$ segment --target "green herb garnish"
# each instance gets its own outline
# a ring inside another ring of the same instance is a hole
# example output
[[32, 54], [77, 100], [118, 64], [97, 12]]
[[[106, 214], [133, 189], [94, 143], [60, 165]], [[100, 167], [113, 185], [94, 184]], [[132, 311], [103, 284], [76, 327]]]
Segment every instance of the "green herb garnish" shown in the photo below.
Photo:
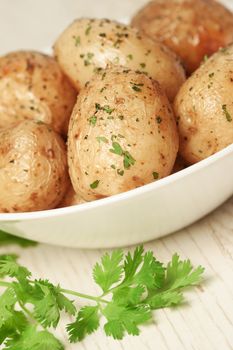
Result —
[[75, 45], [77, 47], [81, 44], [81, 40], [80, 36], [76, 36], [76, 38], [74, 35]]
[[108, 139], [106, 137], [102, 136], [100, 136], [96, 137], [96, 138], [99, 143], [103, 142], [104, 143], [108, 143]]
[[93, 117], [89, 118], [89, 123], [94, 126], [95, 126], [97, 121], [97, 117], [95, 116], [91, 116]]
[[89, 35], [92, 28], [92, 26], [90, 25], [86, 28], [85, 33], [85, 35]]
[[228, 110], [227, 109], [227, 105], [225, 104], [226, 105], [222, 105], [222, 109], [226, 118], [228, 122], [231, 122], [232, 120], [232, 118]]
[[98, 180], [94, 181], [91, 185], [90, 183], [90, 188], [92, 189], [96, 189], [98, 186], [100, 182], [100, 180]]
[[3, 246], [15, 244], [21, 246], [21, 247], [25, 247], [36, 246], [37, 244], [37, 242], [36, 242], [19, 237], [16, 236], [2, 230], [0, 230], [0, 244], [1, 248]]
[[[115, 250], [111, 254], [107, 253], [103, 255], [101, 261], [93, 267], [93, 278], [102, 291], [99, 296], [84, 294], [52, 284], [49, 280], [37, 279], [32, 278], [31, 273], [28, 269], [18, 264], [14, 255], [0, 256], [0, 285], [2, 289], [0, 297], [0, 342], [5, 350], [64, 350], [64, 347], [51, 331], [58, 326], [62, 315], [65, 313], [72, 319], [66, 328], [70, 342], [74, 343], [83, 340], [87, 335], [96, 331], [103, 321], [105, 334], [116, 339], [122, 339], [127, 333], [131, 335], [139, 335], [140, 331], [139, 326], [153, 320], [153, 310], [181, 305], [183, 301], [183, 290], [188, 287], [197, 285], [202, 281], [203, 267], [192, 268], [190, 260], [182, 261], [177, 254], [173, 255], [172, 260], [166, 265], [157, 260], [152, 251], [145, 252], [142, 246], [136, 248], [132, 255], [129, 251], [125, 256], [122, 250]], [[92, 303], [77, 309], [73, 301], [68, 296], [78, 299], [85, 299]]]
[[152, 173], [154, 180], [158, 180], [159, 176], [158, 172], [154, 172]]

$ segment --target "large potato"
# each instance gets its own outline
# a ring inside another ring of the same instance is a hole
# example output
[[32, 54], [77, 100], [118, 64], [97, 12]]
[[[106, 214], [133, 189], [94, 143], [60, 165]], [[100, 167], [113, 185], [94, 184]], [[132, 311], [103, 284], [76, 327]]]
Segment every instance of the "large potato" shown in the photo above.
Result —
[[29, 121], [25, 121], [12, 128], [4, 129], [0, 130], [0, 136], [1, 140], [0, 147], [0, 212], [8, 213], [9, 212], [20, 212], [35, 211], [49, 209], [56, 207], [63, 197], [67, 189], [69, 182], [67, 167], [66, 150], [65, 144], [61, 137], [48, 126], [39, 122]]
[[160, 43], [151, 40], [145, 36], [140, 34], [137, 30], [114, 21], [95, 19], [97, 20], [81, 19], [73, 22], [61, 35], [55, 44], [54, 49], [55, 56], [65, 73], [71, 80], [74, 85], [78, 90], [84, 86], [86, 82], [90, 80], [94, 72], [99, 71], [110, 63], [116, 65], [124, 66], [145, 72], [151, 77], [157, 80], [165, 90], [170, 100], [173, 100], [179, 88], [185, 79], [184, 71], [179, 62], [176, 56]]
[[181, 89], [175, 101], [175, 110], [180, 136], [180, 153], [187, 162], [191, 163], [195, 163], [211, 155], [233, 143], [233, 49], [233, 44], [228, 48], [222, 49], [214, 55], [193, 74], [186, 82]]
[[77, 93], [71, 85], [68, 79], [65, 77], [58, 64], [53, 58], [37, 52], [21, 51], [14, 52], [0, 58], [0, 129], [12, 126], [24, 120], [39, 120], [48, 124], [52, 125], [53, 129], [60, 133], [66, 134], [68, 126], [69, 118], [76, 100]]
[[191, 73], [198, 68], [205, 55], [211, 55], [221, 47], [224, 47], [233, 41], [233, 15], [225, 7], [214, 0], [155, 0], [148, 3], [133, 19], [132, 25], [140, 29], [150, 37], [157, 40], [160, 40], [175, 52], [181, 57], [188, 73]]
[[68, 160], [70, 176], [74, 188], [86, 201], [106, 197], [144, 185], [169, 175], [172, 170], [178, 150], [178, 136], [175, 121], [171, 107], [166, 96], [157, 83], [145, 75], [123, 68], [107, 69], [102, 75], [98, 75], [81, 91], [70, 121], [68, 136]]

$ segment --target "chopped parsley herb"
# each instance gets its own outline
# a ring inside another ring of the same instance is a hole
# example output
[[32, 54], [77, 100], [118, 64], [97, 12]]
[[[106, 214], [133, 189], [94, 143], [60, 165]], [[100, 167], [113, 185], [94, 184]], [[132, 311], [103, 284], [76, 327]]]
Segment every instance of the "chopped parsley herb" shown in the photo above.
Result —
[[85, 35], [89, 35], [92, 28], [92, 26], [90, 25], [86, 28]]
[[143, 68], [143, 70], [146, 66], [146, 64], [144, 63], [140, 63], [141, 68]]
[[106, 137], [102, 136], [100, 136], [96, 137], [96, 138], [99, 143], [103, 142], [104, 143], [108, 143], [108, 139]]
[[104, 72], [102, 76], [102, 79], [103, 81], [106, 75], [106, 72]]
[[92, 189], [96, 189], [98, 186], [100, 182], [100, 180], [98, 180], [94, 181], [91, 185], [90, 183], [90, 188]]
[[131, 166], [135, 164], [135, 160], [130, 154], [128, 151], [125, 151], [124, 154], [124, 159], [123, 164], [124, 162], [124, 167], [125, 169], [129, 169]]
[[142, 91], [141, 88], [137, 87], [139, 86], [134, 85], [133, 87], [132, 85], [132, 89], [137, 92], [141, 92]]
[[89, 123], [93, 125], [94, 126], [95, 126], [97, 121], [97, 117], [95, 116], [91, 116], [93, 117], [89, 118]]
[[110, 152], [117, 155], [122, 156], [123, 156], [123, 161], [124, 167], [125, 169], [129, 169], [131, 166], [135, 164], [135, 160], [128, 151], [124, 151], [121, 146], [118, 142], [113, 141], [112, 144], [112, 149], [110, 149]]
[[118, 64], [119, 64], [120, 60], [120, 58], [118, 56], [113, 59], [113, 63]]
[[212, 73], [210, 73], [209, 76], [211, 78], [213, 78], [215, 74], [214, 72]]
[[125, 175], [124, 174], [124, 170], [117, 169], [117, 174], [121, 176]]
[[111, 165], [112, 170], [113, 169], [116, 169], [116, 166], [115, 165]]
[[102, 110], [101, 109], [101, 105], [99, 103], [95, 103], [95, 105], [96, 111]]
[[104, 93], [102, 92], [108, 88], [106, 86], [104, 87], [100, 90], [100, 93]]
[[76, 38], [74, 35], [75, 45], [77, 47], [81, 44], [81, 40], [80, 36], [76, 36]]
[[152, 50], [148, 50], [145, 55], [146, 56], [150, 55], [151, 51]]
[[141, 92], [143, 90], [140, 88], [144, 86], [144, 84], [140, 83], [139, 84], [131, 82], [129, 83], [132, 85], [132, 89], [137, 92]]
[[99, 36], [105, 38], [106, 37], [106, 33], [100, 33]]
[[[92, 61], [91, 63], [93, 56], [94, 58], [94, 53], [88, 52], [84, 61], [84, 65], [87, 66], [91, 65]], [[80, 56], [81, 58], [81, 55]]]
[[126, 57], [130, 60], [133, 60], [133, 56], [134, 55], [130, 54]]
[[107, 105], [104, 105], [103, 108], [100, 104], [96, 103], [96, 109], [97, 111], [102, 110], [107, 113], [109, 114], [113, 114], [112, 113], [115, 109], [109, 107], [111, 106]]
[[96, 67], [93, 69], [94, 73], [100, 74], [98, 73], [102, 72], [103, 68], [99, 67]]
[[110, 152], [120, 156], [124, 155], [122, 154], [124, 153], [122, 148], [119, 143], [115, 142], [112, 142], [112, 149], [110, 149]]
[[158, 180], [159, 176], [158, 172], [154, 172], [152, 173], [154, 180]]
[[124, 117], [123, 115], [119, 115], [118, 117], [121, 121], [122, 119], [123, 121]]
[[228, 110], [227, 109], [227, 105], [225, 104], [226, 105], [222, 105], [222, 109], [228, 122], [232, 122], [232, 118]]
[[156, 119], [157, 123], [160, 124], [161, 124], [162, 120], [163, 119], [159, 116], [157, 116]]

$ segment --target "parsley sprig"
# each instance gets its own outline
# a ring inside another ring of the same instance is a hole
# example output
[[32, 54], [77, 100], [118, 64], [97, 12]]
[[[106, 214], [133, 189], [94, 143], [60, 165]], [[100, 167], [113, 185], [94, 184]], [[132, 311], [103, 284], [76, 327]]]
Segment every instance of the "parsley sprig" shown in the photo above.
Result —
[[[49, 280], [33, 279], [29, 270], [18, 263], [15, 255], [0, 255], [0, 286], [3, 291], [0, 297], [0, 344], [4, 344], [4, 350], [61, 350], [65, 348], [50, 330], [58, 326], [62, 313], [66, 313], [75, 320], [66, 327], [70, 342], [78, 342], [97, 330], [100, 326], [100, 319], [105, 318], [104, 330], [107, 336], [111, 336], [115, 339], [122, 339], [126, 333], [133, 335], [139, 335], [139, 325], [152, 320], [152, 311], [156, 309], [175, 306], [181, 304], [183, 300], [182, 292], [184, 288], [200, 284], [204, 269], [200, 266], [194, 270], [189, 260], [182, 261], [176, 253], [166, 266], [157, 260], [151, 251], [145, 252], [142, 246], [136, 248], [133, 254], [129, 253], [125, 255], [122, 250], [116, 250], [111, 254], [107, 253], [103, 255], [101, 261], [94, 266], [93, 273], [94, 280], [101, 289], [100, 296], [88, 295], [62, 288], [60, 285], [54, 285]], [[68, 296], [87, 299], [91, 304], [78, 309]]]

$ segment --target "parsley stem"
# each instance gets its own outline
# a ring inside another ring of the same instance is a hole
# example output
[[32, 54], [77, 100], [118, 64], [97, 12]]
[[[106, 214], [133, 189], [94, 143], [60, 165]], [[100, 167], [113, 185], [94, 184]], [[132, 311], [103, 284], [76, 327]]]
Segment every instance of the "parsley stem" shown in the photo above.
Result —
[[[19, 301], [20, 302], [18, 302], [22, 310], [28, 315], [32, 322], [38, 325], [39, 325], [39, 324], [36, 319], [35, 319], [33, 315], [26, 307], [23, 303]], [[41, 323], [40, 325], [41, 327], [45, 329]]]
[[99, 303], [99, 302], [106, 303], [106, 304], [109, 303], [107, 300], [103, 299], [100, 297], [96, 297], [89, 295], [81, 293], [76, 292], [71, 290], [63, 289], [60, 290], [60, 291], [65, 294], [67, 294], [79, 297], [85, 299], [91, 300], [96, 302]]
[[0, 281], [0, 287], [11, 287], [12, 284], [8, 282], [2, 281]]

